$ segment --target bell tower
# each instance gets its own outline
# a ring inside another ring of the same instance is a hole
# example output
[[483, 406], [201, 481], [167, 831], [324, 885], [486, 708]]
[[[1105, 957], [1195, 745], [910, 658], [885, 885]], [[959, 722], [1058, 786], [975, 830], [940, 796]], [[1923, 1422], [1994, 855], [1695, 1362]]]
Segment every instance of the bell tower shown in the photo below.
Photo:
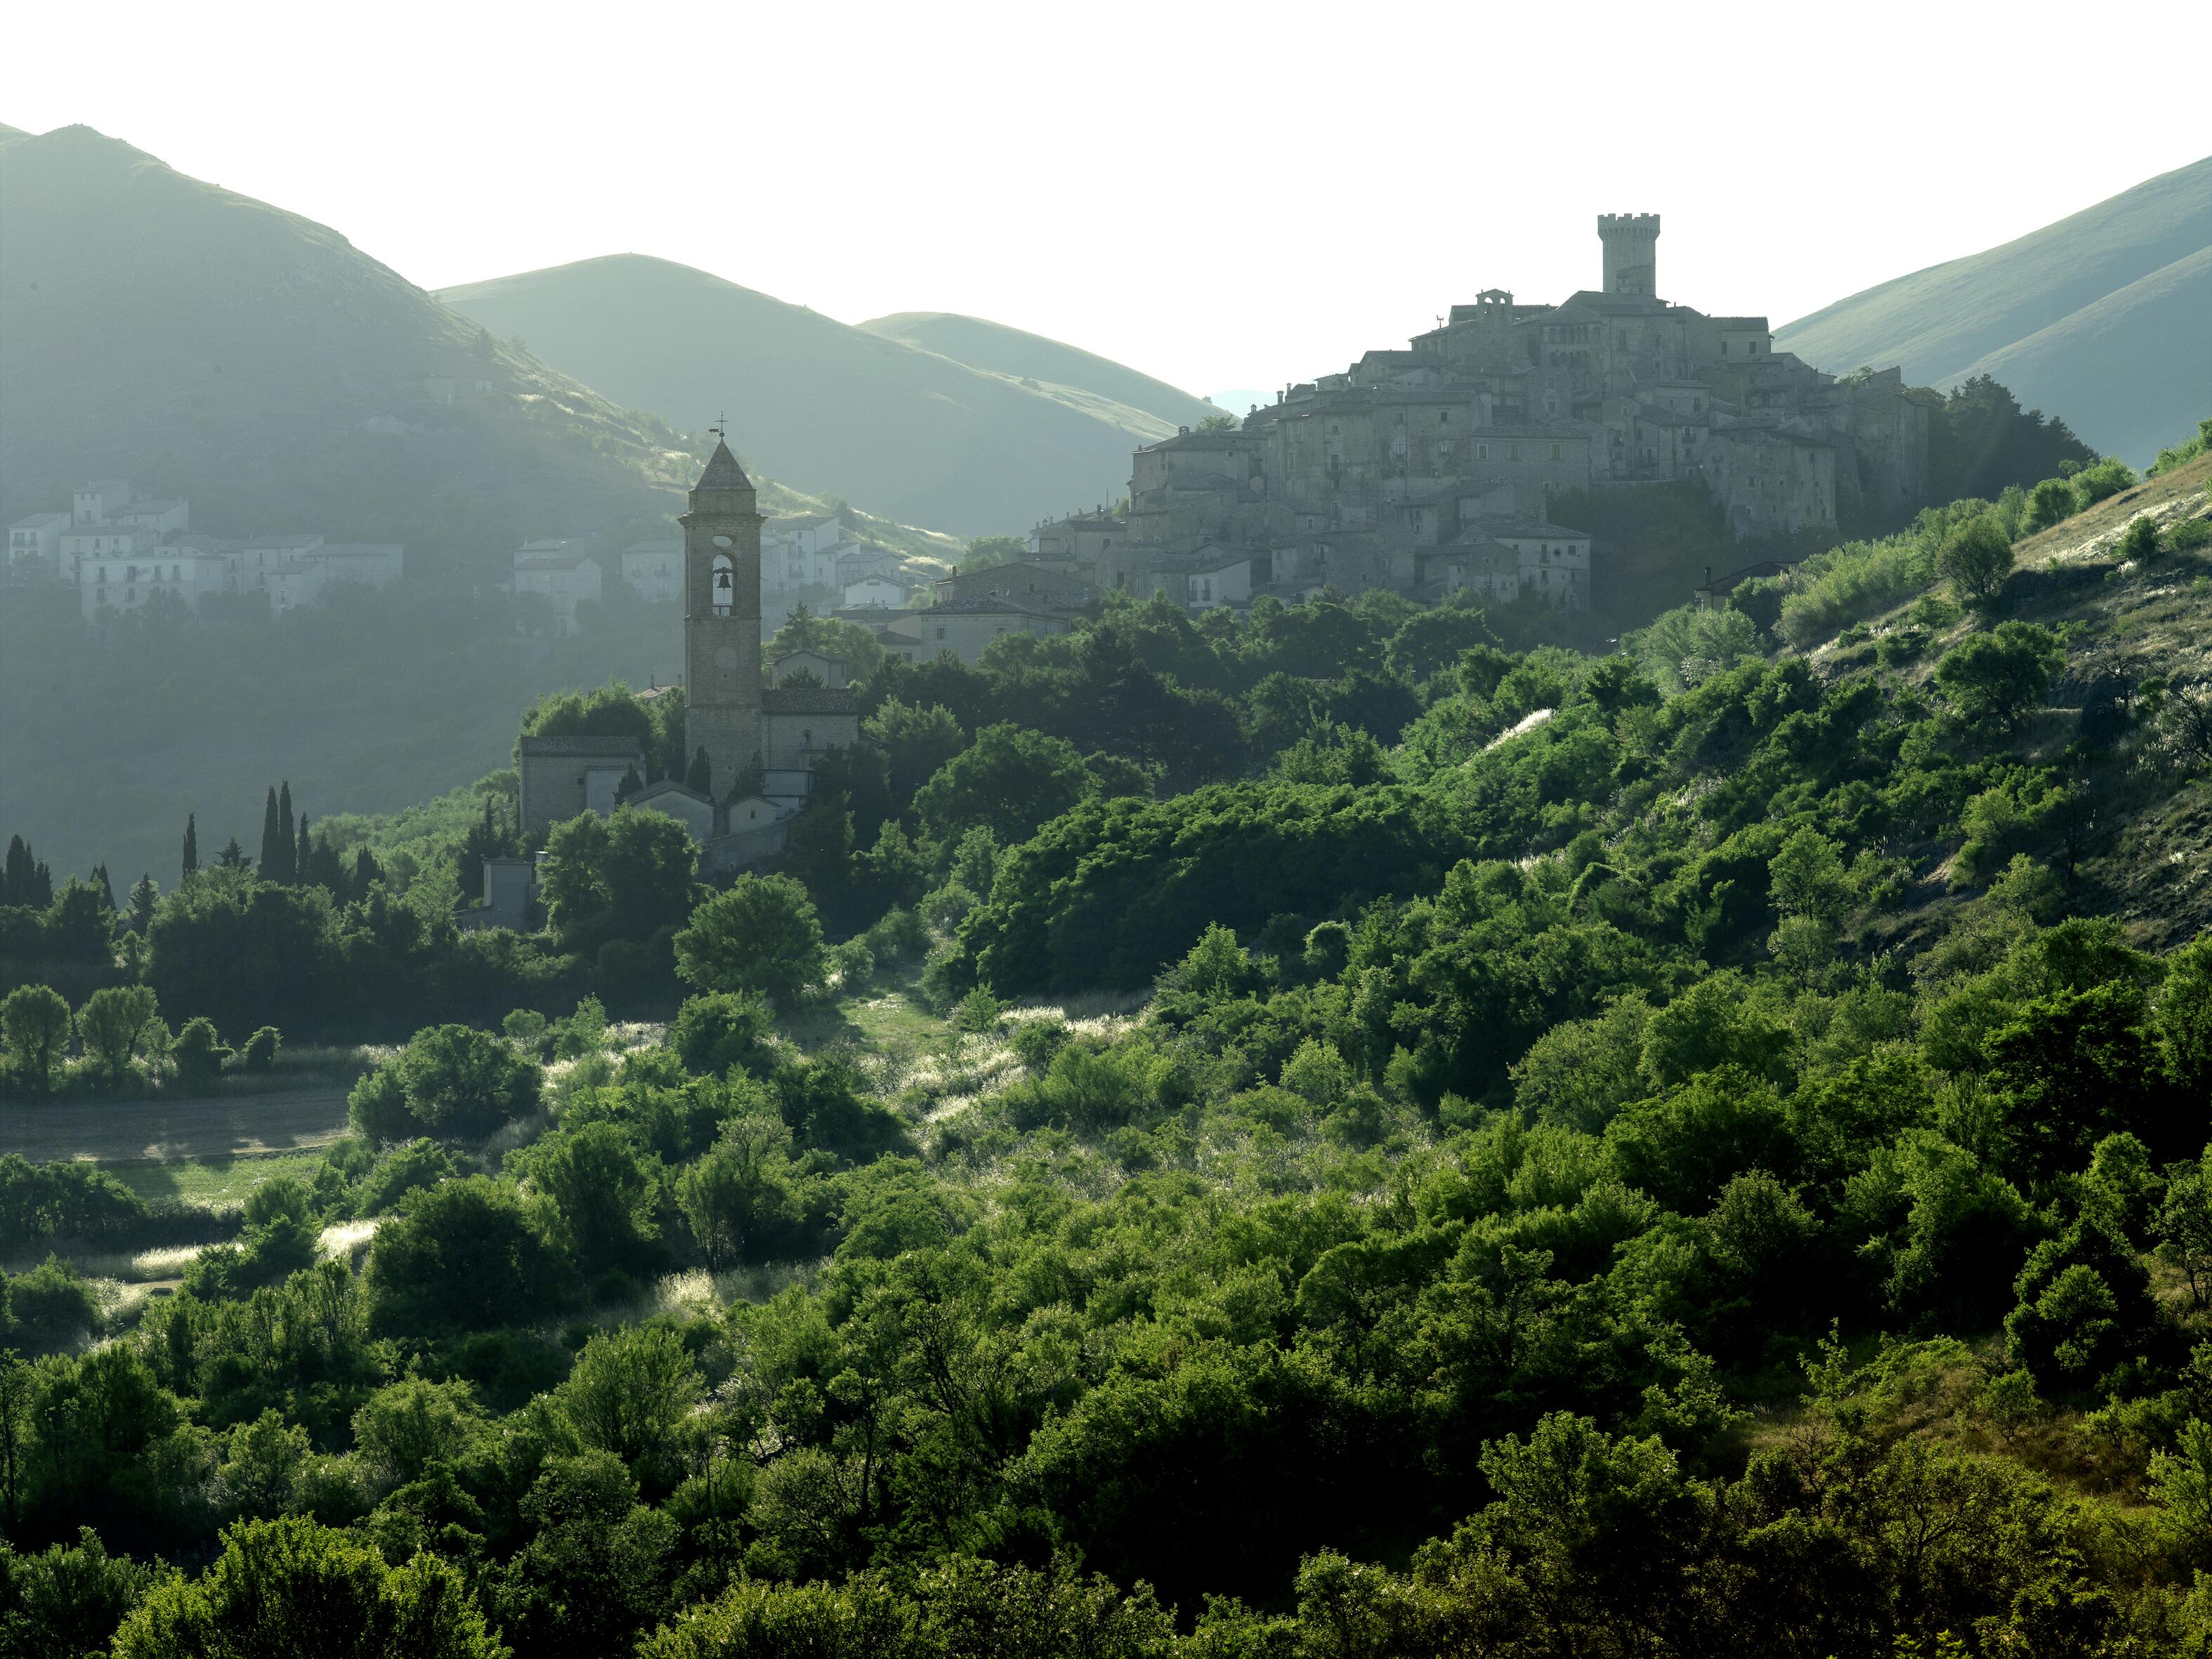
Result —
[[757, 510], [756, 492], [717, 428], [718, 442], [678, 520], [684, 529], [685, 561], [685, 739], [688, 767], [702, 749], [708, 762], [710, 797], [720, 806], [739, 773], [763, 750], [759, 529], [764, 519]]

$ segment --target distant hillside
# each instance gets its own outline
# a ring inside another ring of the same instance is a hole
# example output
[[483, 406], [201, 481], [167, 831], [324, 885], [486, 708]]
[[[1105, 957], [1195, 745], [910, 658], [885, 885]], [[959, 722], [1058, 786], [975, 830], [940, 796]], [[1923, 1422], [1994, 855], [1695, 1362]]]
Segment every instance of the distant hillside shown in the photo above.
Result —
[[1978, 374], [1995, 375], [2028, 404], [2064, 418], [2088, 444], [2140, 464], [2212, 409], [2212, 157], [2161, 176], [2001, 246], [1899, 278], [1837, 302], [1778, 331], [1778, 342], [1821, 368], [1841, 373], [1863, 364], [1901, 364], [1907, 381], [1947, 388]]
[[890, 516], [967, 535], [1019, 532], [1040, 518], [1117, 498], [1126, 488], [1132, 448], [1172, 431], [1171, 422], [1089, 392], [1086, 400], [1061, 396], [862, 330], [680, 264], [638, 255], [620, 255], [442, 290], [445, 302], [613, 397], [696, 432], [726, 409], [732, 440], [748, 462], [804, 490], [836, 493]]
[[1095, 353], [985, 319], [947, 313], [909, 312], [880, 317], [858, 325], [863, 331], [908, 343], [984, 371], [1021, 380], [1040, 388], [1066, 387], [1133, 409], [1173, 426], [1193, 425], [1219, 410], [1205, 400]]
[[321, 224], [183, 175], [131, 146], [81, 125], [0, 143], [0, 520], [58, 505], [86, 477], [129, 474], [150, 489], [191, 496], [197, 525], [227, 534], [319, 528], [336, 538], [404, 540], [414, 552], [511, 545], [524, 535], [564, 534], [666, 513], [693, 467], [677, 434], [499, 342]]

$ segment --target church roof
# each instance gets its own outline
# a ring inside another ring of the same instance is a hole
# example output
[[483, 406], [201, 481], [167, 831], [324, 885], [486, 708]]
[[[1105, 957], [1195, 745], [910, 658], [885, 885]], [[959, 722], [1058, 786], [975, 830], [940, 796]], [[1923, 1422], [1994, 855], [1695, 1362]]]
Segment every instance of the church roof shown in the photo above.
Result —
[[860, 701], [851, 691], [830, 688], [785, 686], [764, 690], [762, 694], [763, 712], [768, 714], [804, 715], [859, 714]]
[[694, 489], [749, 490], [753, 488], [725, 441], [719, 441]]

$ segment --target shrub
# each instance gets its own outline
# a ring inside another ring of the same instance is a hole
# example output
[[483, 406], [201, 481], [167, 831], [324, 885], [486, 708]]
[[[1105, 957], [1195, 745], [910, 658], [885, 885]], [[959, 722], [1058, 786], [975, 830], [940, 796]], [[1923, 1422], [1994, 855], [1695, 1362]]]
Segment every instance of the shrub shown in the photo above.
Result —
[[1936, 556], [1937, 572], [1976, 602], [1985, 602], [1995, 595], [2014, 564], [2012, 545], [2002, 527], [1993, 516], [1984, 514], [1954, 528], [1946, 536]]
[[267, 1074], [273, 1072], [281, 1049], [282, 1034], [275, 1026], [264, 1025], [253, 1031], [240, 1051], [240, 1068], [250, 1074]]
[[2071, 482], [2063, 478], [2049, 478], [2038, 483], [2029, 495], [2022, 527], [2032, 534], [2069, 518], [2077, 509], [2075, 495]]
[[404, 1052], [357, 1083], [349, 1100], [349, 1115], [357, 1131], [375, 1143], [409, 1139], [425, 1135], [443, 1139], [473, 1139], [492, 1133], [506, 1122], [538, 1109], [543, 1087], [541, 1069], [501, 1039], [465, 1026], [450, 1024], [417, 1032]]
[[2136, 476], [2126, 464], [2116, 458], [2108, 458], [2075, 474], [2071, 481], [2077, 510], [2084, 510], [2133, 486], [2137, 481]]
[[769, 1008], [757, 996], [742, 993], [723, 993], [686, 999], [671, 1030], [670, 1043], [685, 1070], [699, 1076], [722, 1077], [734, 1066], [756, 1075], [765, 1074], [772, 1063], [774, 1050], [769, 1037], [771, 1021]]
[[2124, 561], [2148, 562], [2160, 552], [2160, 538], [2155, 523], [2147, 516], [2139, 516], [2130, 521], [2120, 538], [2115, 550]]
[[99, 1331], [102, 1322], [99, 1303], [91, 1285], [52, 1253], [41, 1266], [7, 1280], [6, 1305], [9, 1340], [34, 1352], [48, 1352], [68, 1346], [82, 1336]]
[[186, 1024], [172, 1044], [171, 1053], [180, 1086], [191, 1092], [204, 1092], [211, 1089], [219, 1079], [223, 1066], [232, 1052], [222, 1043], [213, 1024], [204, 1017], [197, 1017]]

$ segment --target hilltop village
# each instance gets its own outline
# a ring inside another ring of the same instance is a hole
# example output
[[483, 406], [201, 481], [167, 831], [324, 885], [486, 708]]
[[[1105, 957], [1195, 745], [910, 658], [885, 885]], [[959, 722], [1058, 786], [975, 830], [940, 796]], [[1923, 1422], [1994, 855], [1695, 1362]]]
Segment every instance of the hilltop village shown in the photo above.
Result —
[[1033, 562], [1109, 589], [1166, 596], [1198, 610], [1242, 604], [1261, 592], [1296, 599], [1326, 585], [1350, 592], [1380, 586], [1432, 602], [1462, 590], [1506, 603], [1527, 593], [1556, 608], [1581, 609], [1591, 601], [1590, 536], [1546, 520], [1547, 492], [1589, 492], [1697, 480], [1738, 539], [1755, 543], [1826, 531], [1860, 512], [1896, 513], [1919, 502], [1929, 486], [1929, 409], [1894, 368], [1836, 379], [1775, 348], [1765, 316], [1713, 316], [1657, 297], [1658, 215], [1601, 216], [1602, 283], [1557, 305], [1522, 303], [1504, 289], [1484, 290], [1401, 349], [1374, 349], [1344, 371], [1293, 386], [1221, 429], [1188, 430], [1135, 452], [1126, 511], [1094, 511], [1036, 526], [1030, 538]]

